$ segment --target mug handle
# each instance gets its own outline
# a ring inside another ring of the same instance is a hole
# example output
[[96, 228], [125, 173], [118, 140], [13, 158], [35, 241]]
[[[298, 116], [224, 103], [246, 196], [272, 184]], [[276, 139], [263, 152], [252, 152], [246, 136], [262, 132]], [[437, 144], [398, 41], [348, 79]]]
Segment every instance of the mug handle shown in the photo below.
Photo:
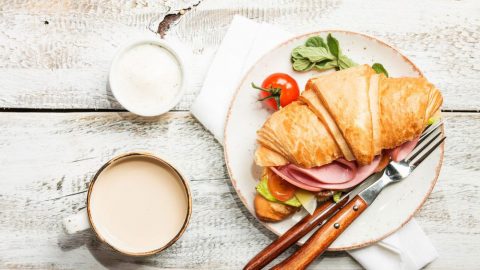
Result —
[[72, 234], [83, 231], [90, 228], [90, 224], [87, 211], [87, 208], [85, 208], [74, 214], [63, 219], [63, 226], [65, 230], [68, 234]]

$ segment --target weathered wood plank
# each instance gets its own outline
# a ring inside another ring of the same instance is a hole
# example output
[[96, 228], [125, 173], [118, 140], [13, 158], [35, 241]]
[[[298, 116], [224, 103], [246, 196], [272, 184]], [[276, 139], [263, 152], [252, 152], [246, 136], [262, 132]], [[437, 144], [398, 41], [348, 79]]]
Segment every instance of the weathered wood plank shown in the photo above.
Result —
[[[237, 269], [274, 237], [257, 222], [242, 205], [228, 180], [223, 160], [221, 146], [187, 113], [175, 112], [156, 119], [139, 118], [125, 113], [0, 113], [0, 126], [9, 128], [0, 129], [0, 163], [3, 165], [0, 174], [0, 268], [67, 269], [89, 269], [107, 267], [134, 268], [138, 266], [170, 268]], [[194, 201], [192, 221], [184, 237], [170, 249], [160, 255], [142, 259], [130, 259], [118, 255], [96, 241], [90, 231], [67, 237], [61, 228], [61, 219], [85, 205], [85, 189], [91, 176], [102, 163], [117, 154], [132, 150], [142, 149], [161, 154], [178, 164], [191, 181]], [[480, 263], [478, 252], [480, 245], [480, 185], [476, 179], [480, 177], [480, 141], [475, 137], [480, 126], [480, 114], [454, 114], [446, 113], [447, 140], [444, 164], [439, 181], [429, 200], [417, 215], [417, 220], [431, 238], [440, 253], [440, 257], [428, 269], [475, 269]], [[345, 253], [330, 253], [326, 257], [316, 261], [312, 269], [359, 269], [358, 265]]]
[[257, 20], [276, 24], [294, 33], [303, 33], [316, 31], [320, 29], [342, 29], [360, 32], [375, 36], [397, 47], [415, 62], [429, 79], [441, 89], [445, 97], [444, 108], [451, 110], [480, 110], [480, 93], [477, 86], [480, 81], [480, 42], [480, 16], [480, 3], [474, 0], [462, 1], [438, 1], [432, 0], [419, 2], [414, 0], [393, 2], [372, 0], [359, 2], [354, 0], [340, 1], [319, 0], [291, 1], [265, 1], [260, 3], [244, 0], [242, 1], [205, 1], [192, 11], [184, 16], [170, 34], [177, 36], [192, 46], [194, 51], [201, 51], [205, 48], [218, 46], [233, 16], [239, 14]]
[[197, 4], [200, 0], [168, 1], [136, 0], [128, 1], [99, 1], [84, 0], [80, 1], [9, 1], [0, 4], [0, 89], [2, 93], [0, 100], [0, 107], [9, 108], [86, 108], [103, 109], [107, 108], [122, 109], [106, 88], [109, 67], [116, 50], [123, 44], [132, 40], [147, 36], [154, 36], [159, 24], [167, 14], [177, 13], [181, 10]]
[[[357, 1], [352, 0], [342, 1], [313, 0], [291, 1], [262, 1], [234, 0], [222, 1], [206, 0], [181, 17], [177, 25], [172, 26], [166, 38], [178, 38], [194, 52], [189, 65], [192, 83], [176, 110], [187, 110], [198, 92], [212, 56], [219, 44], [234, 14], [240, 14], [253, 19], [277, 24], [294, 33], [301, 33], [324, 29], [346, 29], [374, 35], [394, 45], [410, 57], [443, 92], [445, 96], [444, 108], [450, 110], [480, 110], [480, 95], [477, 87], [480, 83], [480, 16], [480, 3], [475, 0], [415, 1], [387, 2], [379, 0]], [[157, 29], [158, 23], [165, 15], [193, 5], [200, 1], [125, 1], [119, 2], [82, 0], [69, 2], [59, 1], [48, 2], [26, 1], [6, 2], [0, 5], [1, 14], [0, 27], [0, 107], [25, 108], [82, 108], [117, 109], [121, 108], [106, 88], [106, 80], [111, 58], [118, 46], [127, 40], [141, 34], [146, 28]]]

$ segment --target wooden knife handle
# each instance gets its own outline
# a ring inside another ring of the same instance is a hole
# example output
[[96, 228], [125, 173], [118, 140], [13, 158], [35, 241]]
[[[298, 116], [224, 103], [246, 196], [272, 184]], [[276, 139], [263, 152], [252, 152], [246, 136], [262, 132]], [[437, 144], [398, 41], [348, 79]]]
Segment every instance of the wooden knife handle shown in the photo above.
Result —
[[[251, 259], [243, 269], [246, 270], [257, 270], [262, 268], [281, 254], [281, 253], [294, 244], [301, 238], [324, 221], [335, 212], [339, 208], [344, 205], [347, 200], [346, 197], [344, 203], [339, 202], [337, 207], [335, 207], [325, 213], [321, 213], [335, 203], [330, 200], [324, 203], [316, 209], [312, 215], [306, 215], [305, 217], [277, 239]], [[318, 219], [313, 222], [311, 221], [318, 217]]]
[[316, 232], [308, 239], [306, 243], [302, 246], [292, 255], [271, 269], [304, 269], [328, 248], [333, 241], [365, 210], [368, 206], [364, 200], [358, 196], [357, 196], [332, 217]]

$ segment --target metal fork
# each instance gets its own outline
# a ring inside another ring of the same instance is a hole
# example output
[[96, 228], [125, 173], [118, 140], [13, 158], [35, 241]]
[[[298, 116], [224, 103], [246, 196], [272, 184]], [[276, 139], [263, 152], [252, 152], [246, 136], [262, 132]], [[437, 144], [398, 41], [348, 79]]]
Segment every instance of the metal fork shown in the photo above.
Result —
[[359, 196], [369, 205], [373, 202], [383, 188], [393, 183], [399, 182], [407, 177], [431, 154], [446, 138], [442, 133], [443, 122], [442, 121], [428, 127], [422, 134], [415, 148], [405, 159], [398, 162], [392, 161], [386, 166], [380, 179], [360, 193]]
[[[305, 269], [316, 257], [320, 256], [341, 233], [367, 208], [371, 205], [381, 191], [387, 186], [393, 183], [398, 183], [409, 176], [445, 139], [442, 131], [443, 122], [439, 123], [429, 126], [422, 134], [414, 150], [403, 160], [398, 162], [392, 161], [388, 164], [384, 170], [367, 178], [362, 184], [345, 195], [348, 200], [347, 204], [332, 216], [306, 241], [304, 245], [300, 248], [292, 255], [271, 269]], [[341, 200], [345, 199], [344, 196]]]

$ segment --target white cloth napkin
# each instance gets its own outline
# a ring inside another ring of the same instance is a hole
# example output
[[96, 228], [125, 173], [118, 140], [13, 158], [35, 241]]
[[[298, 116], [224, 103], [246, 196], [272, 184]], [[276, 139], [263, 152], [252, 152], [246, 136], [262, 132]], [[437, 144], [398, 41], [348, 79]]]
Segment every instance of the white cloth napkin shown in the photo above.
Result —
[[225, 120], [230, 103], [239, 81], [246, 72], [255, 62], [260, 57], [282, 41], [289, 38], [291, 34], [271, 25], [263, 23], [260, 24], [240, 16], [236, 15], [233, 20], [215, 56], [204, 81], [202, 89], [191, 108], [192, 113], [215, 137], [223, 145], [223, 137]]
[[368, 270], [401, 269], [409, 270], [420, 269], [427, 265], [438, 257], [437, 251], [422, 229], [414, 219], [413, 219], [397, 232], [381, 241], [367, 247], [348, 251], [349, 254]]
[[[192, 114], [211, 132], [219, 142], [223, 144], [223, 133], [226, 116], [229, 105], [237, 85], [246, 72], [255, 62], [259, 57], [283, 41], [287, 40], [292, 35], [272, 25], [255, 22], [239, 16], [235, 16], [219, 48], [207, 74], [203, 87], [191, 109]], [[420, 269], [435, 259], [438, 255], [434, 247], [419, 225], [413, 219], [396, 233], [377, 243], [367, 247], [349, 251], [350, 255], [365, 268], [369, 270], [383, 269]]]

